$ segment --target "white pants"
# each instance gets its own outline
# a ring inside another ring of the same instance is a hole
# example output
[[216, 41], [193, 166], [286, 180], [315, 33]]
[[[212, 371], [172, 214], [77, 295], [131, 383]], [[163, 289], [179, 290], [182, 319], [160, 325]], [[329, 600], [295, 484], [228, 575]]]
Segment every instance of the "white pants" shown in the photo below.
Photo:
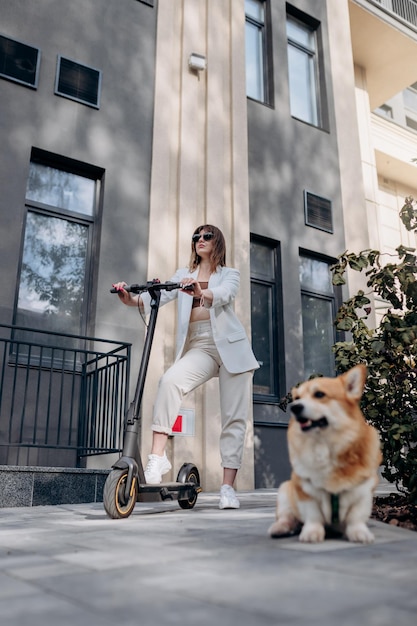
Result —
[[170, 367], [161, 378], [155, 403], [152, 430], [170, 435], [184, 396], [215, 376], [219, 376], [220, 405], [222, 426], [220, 440], [220, 451], [223, 468], [239, 469], [241, 465], [248, 412], [251, 399], [251, 382], [253, 371], [236, 374], [230, 374], [223, 365], [213, 339], [210, 321], [190, 322], [184, 355]]

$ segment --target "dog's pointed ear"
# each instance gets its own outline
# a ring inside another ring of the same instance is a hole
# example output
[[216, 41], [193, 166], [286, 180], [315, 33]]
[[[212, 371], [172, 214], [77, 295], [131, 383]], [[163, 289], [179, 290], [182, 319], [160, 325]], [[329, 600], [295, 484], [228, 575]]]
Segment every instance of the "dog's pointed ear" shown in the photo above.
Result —
[[351, 369], [343, 375], [346, 392], [347, 396], [358, 401], [361, 397], [363, 392], [367, 374], [367, 369], [365, 365], [359, 364]]

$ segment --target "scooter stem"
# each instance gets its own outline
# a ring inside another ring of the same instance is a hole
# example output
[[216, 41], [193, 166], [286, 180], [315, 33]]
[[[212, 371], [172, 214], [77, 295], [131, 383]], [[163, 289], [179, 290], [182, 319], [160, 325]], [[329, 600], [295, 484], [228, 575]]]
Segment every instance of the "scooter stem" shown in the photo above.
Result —
[[129, 408], [126, 421], [127, 428], [139, 419], [139, 414], [144, 388], [151, 350], [156, 324], [161, 295], [161, 291], [150, 288], [148, 291], [151, 296], [151, 300], [150, 304], [151, 310], [142, 356], [135, 394], [134, 399]]
[[134, 459], [138, 459], [139, 457], [138, 439], [139, 429], [139, 424], [137, 419], [132, 425], [128, 423], [125, 430], [124, 437], [122, 456], [125, 457], [130, 457]]

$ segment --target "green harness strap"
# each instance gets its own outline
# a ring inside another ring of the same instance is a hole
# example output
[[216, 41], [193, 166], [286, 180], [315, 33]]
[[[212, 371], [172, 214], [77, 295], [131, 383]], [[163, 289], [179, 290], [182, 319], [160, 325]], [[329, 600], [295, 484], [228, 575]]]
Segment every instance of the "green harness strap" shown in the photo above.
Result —
[[339, 522], [339, 495], [337, 494], [330, 494], [331, 500], [331, 523], [334, 524], [338, 524]]

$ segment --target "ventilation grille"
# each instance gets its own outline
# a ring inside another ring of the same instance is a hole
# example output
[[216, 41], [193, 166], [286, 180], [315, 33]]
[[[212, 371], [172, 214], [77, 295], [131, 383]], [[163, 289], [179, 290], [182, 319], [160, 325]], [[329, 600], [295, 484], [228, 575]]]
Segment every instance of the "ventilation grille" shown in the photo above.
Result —
[[99, 102], [101, 78], [101, 71], [85, 66], [65, 58], [59, 56], [58, 65], [56, 91], [57, 94], [80, 102], [99, 109]]
[[37, 86], [38, 68], [40, 53], [39, 49], [30, 46], [2, 36], [0, 36], [0, 76], [34, 88]]
[[331, 201], [306, 191], [304, 192], [305, 212], [305, 223], [310, 226], [333, 234], [332, 209]]

